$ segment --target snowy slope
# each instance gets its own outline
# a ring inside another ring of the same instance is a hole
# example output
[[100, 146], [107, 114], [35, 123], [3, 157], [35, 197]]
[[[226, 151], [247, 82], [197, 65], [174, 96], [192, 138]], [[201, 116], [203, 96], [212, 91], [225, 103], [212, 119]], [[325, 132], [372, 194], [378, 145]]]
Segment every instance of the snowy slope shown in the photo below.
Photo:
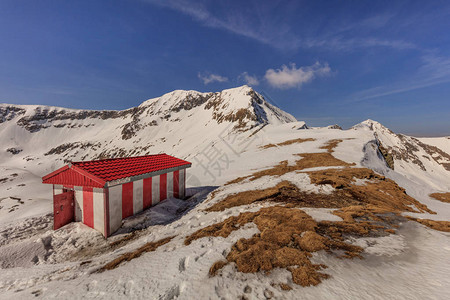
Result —
[[437, 147], [448, 154], [450, 154], [450, 137], [446, 136], [448, 137], [436, 137], [418, 138], [421, 142], [427, 144]]
[[[0, 136], [2, 148], [0, 158], [1, 180], [0, 225], [0, 299], [40, 297], [70, 299], [98, 298], [129, 299], [234, 299], [244, 296], [249, 299], [388, 299], [446, 299], [450, 291], [449, 268], [450, 234], [433, 230], [412, 222], [401, 223], [396, 235], [355, 239], [351, 242], [364, 248], [364, 259], [341, 260], [322, 251], [313, 253], [313, 262], [326, 264], [331, 277], [317, 286], [305, 287], [293, 284], [287, 269], [275, 269], [271, 272], [241, 273], [230, 265], [225, 267], [220, 276], [208, 277], [208, 270], [214, 262], [223, 258], [235, 242], [260, 232], [254, 223], [249, 223], [226, 237], [202, 238], [186, 246], [183, 238], [202, 228], [243, 212], [251, 212], [270, 205], [264, 202], [240, 206], [217, 212], [208, 212], [204, 210], [228, 195], [271, 187], [286, 179], [303, 191], [327, 194], [335, 190], [329, 185], [314, 185], [305, 172], [329, 168], [320, 167], [287, 173], [281, 176], [263, 176], [257, 180], [228, 185], [223, 185], [228, 181], [270, 168], [285, 160], [292, 166], [299, 158], [298, 153], [321, 153], [330, 140], [342, 140], [334, 150], [333, 156], [354, 166], [370, 168], [396, 181], [409, 194], [435, 211], [436, 215], [411, 213], [407, 214], [450, 221], [450, 205], [428, 198], [431, 192], [450, 191], [450, 172], [445, 168], [446, 158], [437, 150], [426, 147], [443, 145], [396, 134], [375, 121], [367, 120], [348, 130], [325, 128], [308, 129], [305, 123], [272, 106], [250, 88], [244, 86], [216, 93], [201, 93], [193, 91], [176, 91], [147, 101], [135, 108], [120, 112], [72, 110], [48, 107], [1, 105]], [[64, 160], [76, 160], [118, 155], [134, 155], [164, 152], [192, 161], [193, 165], [188, 171], [189, 201], [169, 199], [137, 216], [125, 220], [120, 233], [105, 241], [101, 234], [81, 224], [73, 223], [57, 231], [51, 231], [51, 187], [40, 185], [40, 176], [64, 164]], [[170, 242], [110, 271], [95, 273], [98, 268], [122, 254], [134, 250], [147, 243], [174, 236]], [[301, 208], [315, 220], [340, 221], [340, 217], [332, 214], [333, 208]], [[389, 168], [380, 152], [380, 144], [391, 153], [394, 161], [394, 169]], [[134, 231], [138, 232], [131, 239], [114, 247], [109, 244]], [[285, 291], [273, 286], [273, 282], [289, 282], [293, 290]], [[308, 142], [281, 144], [299, 138]]]
[[[31, 202], [41, 202], [47, 200], [47, 211], [51, 210], [51, 191], [40, 183], [40, 178], [70, 161], [88, 160], [112, 157], [165, 153], [188, 160], [199, 161], [212, 146], [221, 143], [234, 153], [240, 152], [246, 144], [241, 142], [256, 131], [269, 124], [277, 125], [296, 121], [294, 117], [265, 101], [263, 97], [247, 86], [244, 86], [215, 93], [204, 93], [178, 90], [144, 102], [140, 106], [121, 111], [106, 111], [78, 110], [44, 106], [0, 104], [0, 167], [2, 171], [0, 181], [1, 198], [4, 208], [1, 213], [17, 204], [11, 197]], [[215, 177], [199, 171], [196, 176], [187, 181], [188, 185], [213, 183]], [[19, 216], [18, 209], [24, 205], [18, 205], [15, 210], [0, 219], [6, 222]], [[214, 153], [209, 153], [207, 159]], [[199, 158], [194, 157], [200, 153]]]
[[429, 139], [420, 139], [395, 133], [376, 121], [371, 120], [367, 120], [354, 126], [352, 129], [373, 132], [374, 137], [381, 147], [384, 148], [386, 153], [393, 158], [393, 169], [404, 176], [413, 181], [421, 182], [435, 189], [440, 189], [446, 191], [450, 191], [450, 183], [448, 176], [450, 169], [450, 155], [443, 142], [437, 143], [438, 147], [430, 143], [426, 143]]

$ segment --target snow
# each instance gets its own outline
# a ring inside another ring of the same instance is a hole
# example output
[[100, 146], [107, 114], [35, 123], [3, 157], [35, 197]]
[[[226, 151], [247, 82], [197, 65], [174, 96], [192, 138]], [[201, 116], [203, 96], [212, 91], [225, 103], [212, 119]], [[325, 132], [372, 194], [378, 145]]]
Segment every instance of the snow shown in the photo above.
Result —
[[435, 137], [431, 138], [418, 138], [421, 142], [440, 148], [440, 149], [449, 154], [450, 154], [450, 137]]
[[[310, 182], [307, 171], [327, 169], [319, 167], [274, 177], [267, 176], [224, 186], [227, 181], [272, 167], [285, 160], [290, 164], [299, 159], [298, 153], [325, 152], [319, 148], [334, 138], [343, 140], [333, 151], [335, 157], [360, 167], [367, 167], [397, 182], [410, 195], [438, 214], [410, 214], [437, 220], [450, 220], [450, 205], [432, 199], [427, 195], [436, 191], [450, 191], [449, 173], [433, 161], [423, 160], [427, 173], [409, 161], [395, 160], [395, 170], [389, 169], [377, 150], [376, 138], [387, 146], [405, 148], [400, 138], [379, 123], [368, 119], [349, 130], [322, 128], [308, 129], [305, 123], [263, 101], [256, 112], [265, 122], [249, 121], [245, 130], [234, 129], [235, 122], [217, 122], [212, 111], [205, 108], [205, 103], [189, 109], [173, 110], [189, 97], [223, 97], [219, 112], [227, 114], [252, 107], [251, 87], [245, 86], [217, 93], [202, 93], [194, 91], [176, 91], [146, 101], [139, 106], [142, 111], [137, 123], [141, 128], [129, 139], [121, 139], [123, 127], [134, 120], [130, 113], [117, 118], [88, 117], [84, 119], [42, 120], [36, 123], [50, 126], [32, 133], [17, 124], [21, 117], [35, 115], [37, 110], [76, 113], [84, 111], [42, 106], [15, 106], [26, 111], [0, 124], [0, 181], [0, 211], [0, 299], [30, 298], [36, 295], [45, 298], [80, 299], [84, 298], [235, 299], [245, 294], [249, 299], [262, 299], [272, 292], [274, 299], [324, 299], [447, 299], [450, 293], [449, 269], [450, 235], [410, 222], [402, 223], [397, 234], [384, 237], [353, 239], [352, 243], [365, 247], [364, 259], [342, 260], [321, 252], [314, 253], [313, 262], [326, 264], [329, 268], [324, 271], [333, 276], [315, 287], [303, 287], [292, 284], [289, 271], [278, 269], [269, 274], [246, 274], [237, 272], [232, 265], [225, 266], [220, 276], [208, 277], [208, 270], [214, 262], [225, 258], [230, 248], [238, 239], [250, 237], [259, 231], [253, 223], [247, 224], [226, 238], [203, 238], [184, 246], [184, 237], [200, 229], [246, 211], [255, 211], [272, 204], [260, 203], [230, 208], [222, 212], [205, 212], [206, 208], [227, 196], [242, 191], [269, 188], [286, 179], [305, 192], [331, 193], [334, 189], [329, 185], [316, 186]], [[52, 231], [52, 187], [41, 184], [41, 176], [64, 165], [64, 159], [77, 160], [93, 158], [105, 151], [124, 149], [130, 153], [136, 148], [134, 155], [164, 152], [191, 161], [194, 165], [187, 171], [188, 200], [169, 199], [137, 215], [124, 220], [122, 228], [108, 241], [118, 241], [131, 232], [136, 232], [136, 237], [120, 247], [111, 248], [101, 234], [80, 223], [72, 223], [56, 231]], [[121, 265], [116, 269], [100, 273], [94, 271], [121, 254], [135, 250], [142, 245], [175, 235], [171, 242]], [[333, 209], [317, 208], [301, 208], [316, 221], [341, 221]], [[69, 142], [90, 144], [69, 149], [58, 155], [44, 155], [51, 149]], [[261, 146], [300, 138], [314, 138], [312, 141], [265, 149]], [[420, 138], [422, 142], [448, 151], [446, 138]], [[284, 292], [270, 285], [274, 283], [289, 283], [294, 290]], [[12, 147], [23, 149], [15, 155], [5, 150]], [[248, 285], [251, 293], [243, 293]], [[418, 157], [425, 153], [419, 148]]]
[[337, 209], [321, 208], [306, 208], [308, 207], [300, 209], [302, 210], [312, 217], [314, 220], [318, 222], [323, 221], [340, 221], [344, 220], [342, 218], [338, 216], [331, 213]]
[[[415, 216], [414, 217], [446, 221], [450, 220], [450, 204], [438, 201], [429, 197], [429, 194], [436, 192], [438, 190], [447, 190], [450, 188], [449, 175], [438, 169], [436, 171], [443, 174], [442, 177], [432, 175], [432, 177], [414, 165], [408, 164], [395, 160], [395, 165], [407, 166], [398, 170], [397, 167], [393, 170], [389, 169], [385, 163], [380, 159], [380, 155], [377, 151], [377, 145], [372, 141], [364, 146], [364, 157], [362, 161], [363, 166], [368, 167], [381, 174], [395, 181], [400, 186], [406, 189], [407, 194], [424, 204], [428, 206], [428, 208], [437, 213], [435, 214], [423, 213], [424, 214], [410, 213], [405, 213], [405, 215]], [[429, 184], [431, 179], [438, 183]]]

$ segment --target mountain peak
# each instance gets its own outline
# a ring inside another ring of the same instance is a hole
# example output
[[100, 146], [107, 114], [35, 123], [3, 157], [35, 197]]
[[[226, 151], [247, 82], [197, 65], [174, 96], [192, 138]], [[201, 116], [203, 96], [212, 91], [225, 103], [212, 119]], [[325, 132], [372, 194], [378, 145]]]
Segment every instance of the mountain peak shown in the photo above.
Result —
[[[266, 101], [263, 96], [247, 85], [237, 87], [223, 90], [219, 92], [206, 92], [178, 90], [165, 94], [158, 98], [149, 99], [140, 105], [139, 108], [148, 111], [145, 115], [158, 115], [166, 120], [173, 119], [183, 119], [183, 112], [191, 111], [188, 115], [195, 114], [197, 118], [206, 118], [203, 122], [207, 122], [212, 119], [217, 121], [217, 123], [228, 122], [236, 122], [238, 127], [242, 129], [247, 128], [251, 128], [259, 124], [278, 124], [297, 121], [294, 117], [271, 104]], [[210, 111], [211, 115], [206, 112]]]
[[375, 131], [381, 130], [384, 131], [389, 131], [391, 130], [377, 121], [375, 121], [371, 119], [368, 119], [364, 121], [357, 124], [352, 127], [352, 129], [359, 129]]

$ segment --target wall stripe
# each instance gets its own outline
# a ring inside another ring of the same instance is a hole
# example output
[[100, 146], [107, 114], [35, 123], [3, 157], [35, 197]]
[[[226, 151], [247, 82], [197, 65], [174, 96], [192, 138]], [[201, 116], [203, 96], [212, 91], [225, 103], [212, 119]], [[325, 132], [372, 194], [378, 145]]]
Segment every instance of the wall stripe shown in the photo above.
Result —
[[74, 198], [75, 206], [75, 221], [83, 222], [83, 188], [79, 186], [75, 186], [74, 189], [75, 190], [74, 194], [75, 200]]
[[143, 211], [143, 181], [142, 179], [133, 182], [133, 214], [136, 214], [142, 211]]
[[93, 188], [91, 187], [83, 187], [83, 223], [92, 228], [93, 228], [94, 224], [93, 200]]
[[99, 231], [104, 234], [104, 208], [103, 189], [101, 188], [94, 188], [93, 191], [93, 228]]
[[119, 229], [122, 223], [122, 185], [118, 185], [109, 188], [108, 201], [109, 199], [109, 213], [110, 217], [109, 222], [109, 227], [110, 233], [114, 233], [117, 229]]
[[104, 212], [104, 236], [107, 237], [110, 235], [110, 230], [109, 219], [110, 221], [109, 214], [109, 189], [105, 188], [103, 190]]
[[179, 170], [173, 172], [173, 197], [178, 198], [179, 198]]
[[147, 178], [143, 179], [143, 210], [152, 206], [152, 177]]
[[186, 184], [185, 183], [186, 179], [186, 175], [185, 171], [187, 170], [183, 169], [180, 173], [180, 177], [179, 184], [180, 182], [179, 189], [180, 189], [179, 196], [180, 199], [184, 199], [185, 197], [185, 188]]
[[173, 185], [173, 181], [174, 177], [173, 176], [173, 172], [170, 172], [166, 174], [167, 182], [167, 193], [166, 198], [174, 197], [173, 196], [174, 192]]
[[123, 219], [133, 215], [133, 182], [129, 182], [129, 183], [122, 184], [122, 217]]
[[152, 205], [155, 205], [160, 202], [160, 177], [159, 175], [157, 176], [152, 177]]
[[166, 199], [167, 197], [167, 173], [163, 174], [162, 174], [158, 177], [160, 177], [160, 199], [158, 200], [162, 201]]

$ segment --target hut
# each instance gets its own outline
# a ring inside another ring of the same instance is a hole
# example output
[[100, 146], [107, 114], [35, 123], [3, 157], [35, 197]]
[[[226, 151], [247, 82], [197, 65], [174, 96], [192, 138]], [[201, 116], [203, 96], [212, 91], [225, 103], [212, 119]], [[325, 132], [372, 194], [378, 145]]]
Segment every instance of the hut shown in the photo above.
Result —
[[185, 195], [186, 168], [191, 166], [190, 162], [165, 154], [77, 162], [73, 162], [41, 178], [44, 184], [53, 184], [54, 230], [74, 221], [81, 222], [99, 231], [107, 238], [121, 227], [123, 219], [138, 213], [170, 197], [183, 199]]

